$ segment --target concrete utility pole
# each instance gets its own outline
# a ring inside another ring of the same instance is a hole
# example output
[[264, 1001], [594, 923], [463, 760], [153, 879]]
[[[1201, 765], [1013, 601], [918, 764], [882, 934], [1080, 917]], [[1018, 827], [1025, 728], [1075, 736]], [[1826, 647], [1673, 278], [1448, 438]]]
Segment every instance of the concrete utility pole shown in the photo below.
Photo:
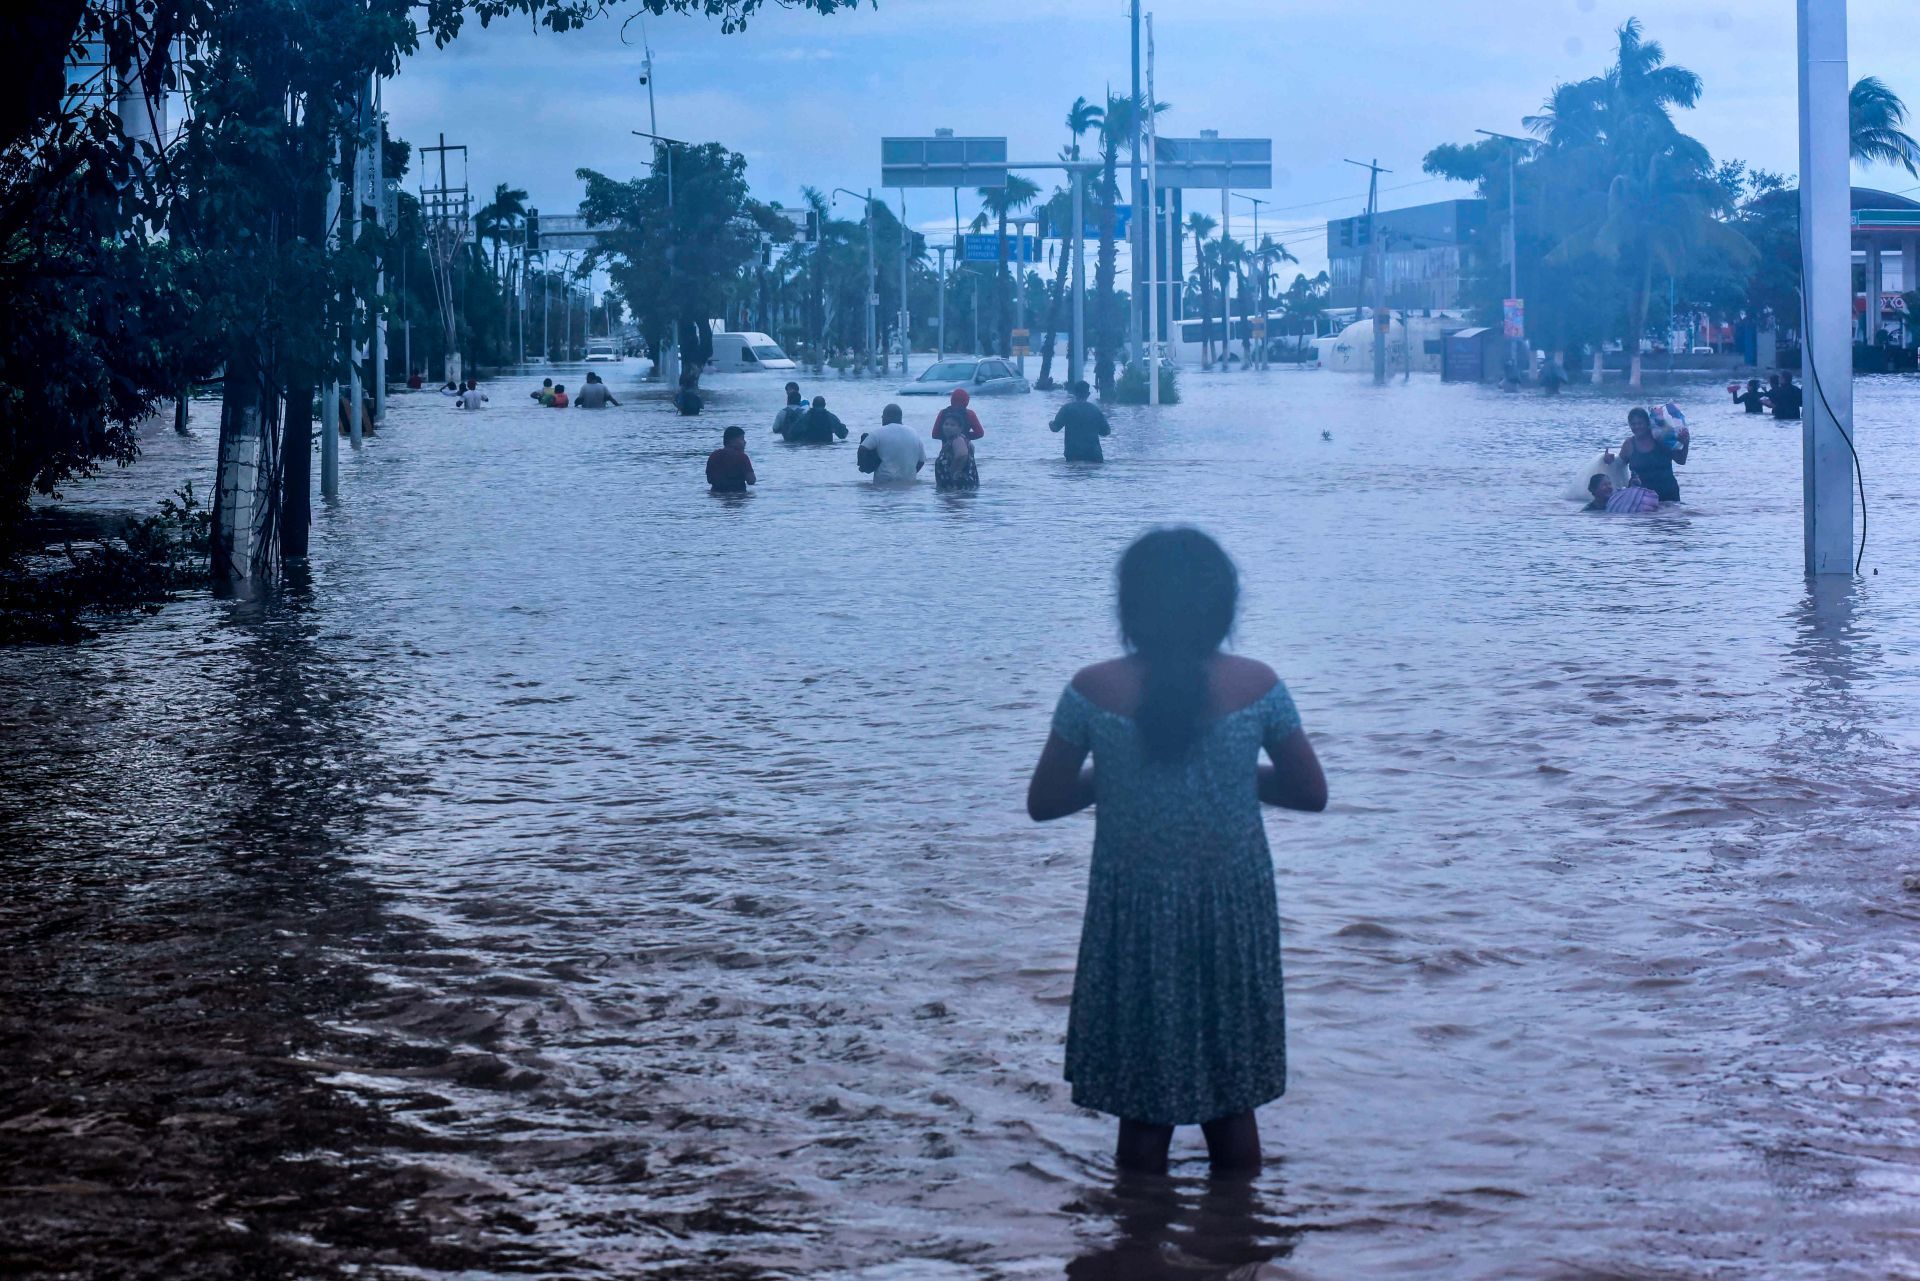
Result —
[[[1133, 262], [1129, 333], [1129, 347], [1136, 360], [1140, 358], [1145, 328], [1141, 300], [1152, 297], [1142, 284], [1143, 277], [1139, 265], [1144, 238], [1139, 219], [1141, 210], [1142, 140], [1145, 127], [1141, 118], [1142, 90], [1142, 18], [1139, 0], [1130, 0], [1131, 52], [1131, 89], [1133, 109], [1130, 173], [1130, 199], [1134, 208], [1134, 220], [1130, 226], [1129, 255]], [[1150, 92], [1146, 104], [1146, 114], [1151, 117]]]
[[[338, 492], [339, 470], [338, 448], [339, 362], [338, 335], [330, 333], [319, 423], [321, 454], [321, 491], [324, 499], [334, 499]], [[329, 177], [326, 212], [326, 240], [329, 253], [337, 252], [341, 240], [339, 224], [342, 211], [342, 177], [338, 174], [343, 146], [336, 140], [333, 151], [332, 172]]]
[[[1145, 245], [1146, 283], [1144, 290], [1136, 290], [1146, 300], [1146, 371], [1149, 384], [1149, 404], [1156, 407], [1160, 404], [1158, 305], [1156, 234], [1158, 220], [1154, 205], [1157, 193], [1157, 129], [1150, 109], [1147, 124], [1148, 133], [1147, 178], [1144, 210], [1136, 205], [1135, 220], [1145, 219], [1142, 238]], [[1147, 99], [1151, 103], [1154, 91], [1154, 49], [1151, 13], [1146, 17], [1147, 60], [1146, 69]]]
[[910, 312], [908, 303], [909, 261], [913, 234], [907, 223], [907, 211], [904, 187], [900, 191], [901, 210], [900, 217], [900, 303], [898, 324], [902, 359], [901, 372], [903, 376], [910, 374], [909, 362], [910, 342]]
[[1081, 378], [1085, 359], [1085, 272], [1084, 251], [1085, 229], [1085, 182], [1086, 170], [1080, 163], [1071, 167], [1071, 227], [1074, 286], [1072, 304], [1072, 336], [1070, 346], [1069, 382]]
[[[350, 389], [348, 434], [351, 447], [357, 451], [363, 446], [362, 415], [363, 396], [362, 369], [365, 353], [358, 341], [358, 323], [361, 313], [361, 300], [355, 296], [349, 313], [351, 318], [348, 340], [350, 369], [349, 382]], [[355, 162], [352, 182], [348, 192], [350, 201], [351, 229], [350, 244], [357, 247], [362, 233], [363, 202], [361, 192], [367, 169], [364, 158], [367, 108], [367, 97], [363, 93], [356, 104], [355, 127]]]
[[1853, 525], [1852, 249], [1851, 241], [1849, 92], [1845, 0], [1798, 0], [1800, 148], [1800, 230], [1803, 273], [1803, 520], [1805, 571], [1810, 575], [1851, 574], [1856, 571]]
[[1374, 341], [1373, 346], [1374, 383], [1378, 387], [1387, 382], [1386, 349], [1390, 318], [1386, 312], [1385, 290], [1381, 254], [1381, 241], [1377, 226], [1378, 175], [1383, 172], [1393, 172], [1378, 166], [1377, 159], [1366, 164], [1349, 159], [1345, 162], [1370, 170], [1370, 184], [1367, 213], [1368, 254], [1372, 267]]
[[[387, 320], [385, 304], [385, 263], [384, 254], [376, 277], [373, 374], [374, 378], [374, 422], [377, 427], [383, 424], [386, 404]], [[372, 175], [376, 226], [383, 232], [383, 247], [386, 243], [384, 233], [389, 231], [384, 163], [385, 121], [382, 106], [381, 80], [376, 76], [371, 78], [374, 128], [372, 143]]]

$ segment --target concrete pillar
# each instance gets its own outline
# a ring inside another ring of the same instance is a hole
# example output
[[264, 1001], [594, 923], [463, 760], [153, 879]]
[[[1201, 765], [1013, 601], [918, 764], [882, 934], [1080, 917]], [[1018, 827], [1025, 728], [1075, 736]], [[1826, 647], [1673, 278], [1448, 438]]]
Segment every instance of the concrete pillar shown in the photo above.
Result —
[[1853, 426], [1849, 87], [1845, 0], [1797, 0], [1799, 59], [1801, 250], [1804, 264], [1803, 323], [1803, 532], [1805, 569], [1808, 574], [1851, 574], [1853, 567], [1853, 469], [1850, 439]]
[[1883, 281], [1883, 258], [1881, 248], [1875, 239], [1868, 237], [1866, 252], [1866, 299], [1867, 305], [1864, 329], [1864, 340], [1871, 345], [1876, 341], [1880, 331], [1884, 306]]
[[256, 400], [240, 404], [231, 398], [223, 407], [224, 416], [215, 501], [216, 561], [224, 567], [230, 580], [250, 578], [265, 570], [269, 546], [268, 531], [262, 529], [262, 499], [267, 489], [262, 476], [263, 442], [261, 407]]
[[[1909, 295], [1920, 288], [1920, 246], [1920, 240], [1910, 236], [1903, 241], [1901, 253], [1901, 291]], [[1914, 345], [1915, 319], [1910, 313], [1904, 325], [1907, 345]]]

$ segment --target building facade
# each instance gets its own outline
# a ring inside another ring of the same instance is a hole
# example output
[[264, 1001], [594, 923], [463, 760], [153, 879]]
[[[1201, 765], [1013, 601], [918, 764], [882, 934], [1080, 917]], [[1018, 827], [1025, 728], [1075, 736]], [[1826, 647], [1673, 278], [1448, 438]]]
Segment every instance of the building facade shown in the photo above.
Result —
[[[1485, 253], [1499, 254], [1498, 246], [1489, 244], [1489, 225], [1485, 200], [1462, 199], [1378, 212], [1372, 220], [1371, 232], [1380, 238], [1380, 262], [1389, 308], [1416, 310], [1455, 310], [1463, 307], [1468, 281], [1486, 266]], [[1369, 219], [1364, 214], [1327, 223], [1327, 245], [1331, 291], [1330, 306], [1336, 309], [1371, 306]]]

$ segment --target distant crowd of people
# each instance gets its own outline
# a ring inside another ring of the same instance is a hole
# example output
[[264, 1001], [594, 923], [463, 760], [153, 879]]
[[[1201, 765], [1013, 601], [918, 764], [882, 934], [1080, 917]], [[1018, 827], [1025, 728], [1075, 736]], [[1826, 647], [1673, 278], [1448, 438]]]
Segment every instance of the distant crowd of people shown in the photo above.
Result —
[[[940, 446], [933, 461], [936, 486], [941, 491], [966, 491], [980, 488], [976, 443], [986, 435], [966, 389], [954, 389], [934, 420], [930, 436]], [[856, 451], [856, 466], [878, 484], [913, 483], [927, 463], [927, 448], [921, 436], [905, 424], [903, 410], [897, 403], [884, 406], [879, 427], [861, 435]], [[773, 433], [790, 444], [828, 444], [850, 437], [849, 429], [818, 394], [808, 403], [796, 381], [785, 384], [786, 401], [773, 419]], [[1090, 401], [1091, 387], [1084, 381], [1075, 381], [1069, 387], [1071, 398], [1052, 419], [1051, 430], [1064, 434], [1065, 456], [1070, 461], [1101, 462], [1104, 458], [1100, 439], [1112, 433], [1105, 414]], [[741, 427], [728, 427], [721, 447], [708, 456], [706, 475], [714, 493], [742, 493], [757, 482]]]

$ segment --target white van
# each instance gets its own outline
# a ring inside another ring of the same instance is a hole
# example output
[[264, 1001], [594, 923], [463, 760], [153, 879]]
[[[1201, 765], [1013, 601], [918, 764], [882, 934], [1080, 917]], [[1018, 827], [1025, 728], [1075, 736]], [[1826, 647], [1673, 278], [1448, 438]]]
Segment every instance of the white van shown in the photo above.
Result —
[[793, 370], [798, 367], [769, 335], [755, 332], [726, 332], [712, 334], [713, 353], [707, 367], [713, 372], [728, 373]]

